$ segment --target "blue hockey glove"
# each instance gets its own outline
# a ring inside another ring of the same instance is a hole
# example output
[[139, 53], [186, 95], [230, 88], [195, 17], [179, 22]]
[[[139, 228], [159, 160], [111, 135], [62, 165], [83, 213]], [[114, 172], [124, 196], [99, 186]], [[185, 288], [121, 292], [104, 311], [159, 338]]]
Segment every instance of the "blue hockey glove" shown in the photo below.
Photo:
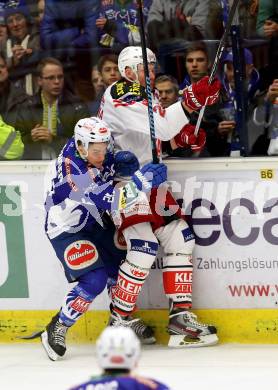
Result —
[[130, 176], [132, 176], [139, 168], [139, 162], [136, 156], [132, 153], [128, 151], [120, 151], [115, 154], [114, 160], [115, 162], [115, 170], [117, 175], [125, 177]]
[[165, 182], [167, 179], [167, 169], [166, 165], [162, 164], [154, 164], [150, 163], [145, 165], [140, 169], [139, 170], [138, 169], [132, 177], [133, 182], [134, 182], [139, 190], [145, 192], [149, 192], [152, 188], [157, 187], [161, 184]]

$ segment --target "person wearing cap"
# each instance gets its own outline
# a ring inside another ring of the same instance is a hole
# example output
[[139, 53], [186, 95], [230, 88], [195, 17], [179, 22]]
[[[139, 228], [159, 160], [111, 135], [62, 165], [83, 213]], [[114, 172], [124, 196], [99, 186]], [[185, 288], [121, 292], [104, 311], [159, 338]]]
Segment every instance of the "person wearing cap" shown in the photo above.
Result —
[[5, 44], [5, 43], [7, 39], [7, 29], [4, 16], [4, 3], [0, 2], [0, 46]]
[[33, 95], [37, 89], [35, 77], [32, 76], [32, 71], [38, 60], [39, 52], [40, 48], [38, 32], [33, 31], [29, 10], [24, 0], [17, 1], [15, 0], [10, 0], [4, 4], [4, 12], [5, 22], [7, 26], [8, 34], [8, 38], [5, 44], [0, 47], [1, 51], [4, 52], [9, 69], [14, 73], [14, 77], [18, 78], [22, 84], [22, 86], [28, 95]]
[[111, 389], [124, 390], [129, 389], [146, 390], [150, 389], [157, 390], [168, 390], [168, 386], [156, 380], [137, 375], [134, 371], [139, 361], [141, 349], [140, 341], [134, 332], [129, 328], [119, 326], [106, 328], [99, 337], [96, 342], [96, 349], [97, 361], [102, 371], [101, 375], [95, 376], [88, 381], [73, 387], [69, 390], [100, 389]]

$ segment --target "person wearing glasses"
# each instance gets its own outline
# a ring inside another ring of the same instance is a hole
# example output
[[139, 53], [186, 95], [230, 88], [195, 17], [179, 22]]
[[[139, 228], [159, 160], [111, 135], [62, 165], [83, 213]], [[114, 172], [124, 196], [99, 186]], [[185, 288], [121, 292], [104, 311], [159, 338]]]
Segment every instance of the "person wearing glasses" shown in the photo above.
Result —
[[38, 93], [28, 99], [26, 103], [19, 109], [17, 127], [21, 132], [23, 141], [25, 145], [25, 151], [23, 159], [53, 159], [57, 157], [62, 147], [72, 135], [75, 123], [82, 118], [90, 116], [86, 105], [64, 88], [64, 75], [63, 66], [59, 60], [51, 57], [47, 57], [40, 61], [37, 67], [37, 73], [39, 89]]

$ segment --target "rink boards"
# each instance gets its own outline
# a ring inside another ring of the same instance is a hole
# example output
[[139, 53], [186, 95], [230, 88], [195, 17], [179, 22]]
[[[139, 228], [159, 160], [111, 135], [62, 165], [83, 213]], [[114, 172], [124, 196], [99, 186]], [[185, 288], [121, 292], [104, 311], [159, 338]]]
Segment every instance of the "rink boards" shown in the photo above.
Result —
[[[256, 158], [248, 159], [234, 158], [230, 159], [212, 159], [172, 160], [167, 163], [172, 190], [177, 199], [183, 200], [184, 215], [190, 216], [196, 237], [196, 246], [194, 252], [193, 302], [195, 311], [202, 320], [217, 325], [221, 342], [264, 343], [278, 343], [278, 316], [277, 312], [278, 292], [277, 272], [278, 268], [278, 185], [277, 180], [278, 158]], [[0, 342], [18, 341], [20, 337], [42, 328], [59, 307], [65, 292], [68, 287], [53, 251], [44, 233], [44, 197], [53, 173], [53, 165], [46, 162], [0, 162], [0, 311]], [[163, 293], [161, 272], [162, 262], [160, 255], [153, 266], [150, 276], [141, 293], [139, 307], [141, 316], [154, 327], [159, 342], [167, 343], [167, 302]], [[94, 341], [107, 322], [108, 299], [105, 291], [94, 303], [83, 319], [70, 330], [70, 338], [77, 342]]]

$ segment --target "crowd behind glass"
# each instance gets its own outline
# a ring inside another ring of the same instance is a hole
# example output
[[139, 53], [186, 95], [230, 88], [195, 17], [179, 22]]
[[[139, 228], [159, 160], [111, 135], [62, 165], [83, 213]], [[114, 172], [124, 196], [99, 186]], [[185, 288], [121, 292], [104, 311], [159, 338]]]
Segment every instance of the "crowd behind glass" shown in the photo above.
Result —
[[[22, 159], [27, 160], [55, 159], [67, 139], [72, 136], [75, 123], [81, 118], [96, 115], [105, 88], [120, 79], [117, 63], [118, 53], [128, 45], [140, 45], [138, 12], [135, 0], [110, 1], [80, 0], [0, 0], [0, 160]], [[234, 74], [233, 51], [228, 47], [222, 58], [218, 72], [222, 87], [219, 101], [206, 109], [201, 126], [206, 132], [207, 140], [205, 148], [197, 157], [225, 157], [242, 155], [240, 146], [242, 132], [239, 128], [237, 96], [243, 93], [246, 112], [246, 122], [243, 130], [247, 132], [248, 143], [244, 156], [278, 155], [278, 2], [273, 0], [240, 0], [238, 13], [234, 23], [239, 26], [237, 38], [241, 48], [240, 56], [244, 80], [242, 91], [237, 90]], [[180, 99], [180, 90], [210, 73], [219, 40], [222, 36], [228, 17], [231, 0], [145, 0], [143, 12], [145, 20], [147, 45], [157, 56], [156, 78], [154, 95], [164, 109]], [[163, 144], [163, 155], [171, 157], [195, 157], [190, 150], [178, 148], [172, 140]], [[191, 122], [197, 121], [198, 112], [192, 114]]]

